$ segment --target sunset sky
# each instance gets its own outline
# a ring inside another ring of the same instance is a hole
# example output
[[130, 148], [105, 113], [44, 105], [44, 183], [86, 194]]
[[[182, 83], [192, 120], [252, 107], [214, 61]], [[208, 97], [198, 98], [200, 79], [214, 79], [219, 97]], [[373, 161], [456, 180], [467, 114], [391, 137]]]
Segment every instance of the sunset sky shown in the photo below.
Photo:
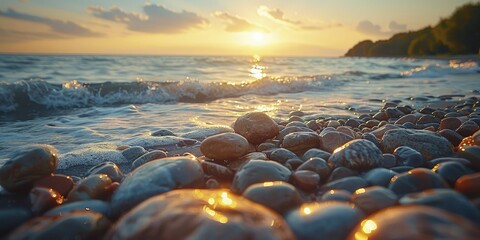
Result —
[[0, 5], [0, 53], [54, 53], [139, 54], [192, 55], [249, 55], [253, 54], [295, 56], [340, 56], [359, 41], [367, 39], [375, 40], [387, 38], [397, 32], [414, 30], [437, 23], [440, 18], [449, 16], [455, 8], [471, 1], [465, 0], [404, 0], [400, 1], [368, 0], [246, 0], [237, 1], [217, 0], [169, 0], [157, 1], [111, 0], [96, 1], [88, 0], [1, 0]]

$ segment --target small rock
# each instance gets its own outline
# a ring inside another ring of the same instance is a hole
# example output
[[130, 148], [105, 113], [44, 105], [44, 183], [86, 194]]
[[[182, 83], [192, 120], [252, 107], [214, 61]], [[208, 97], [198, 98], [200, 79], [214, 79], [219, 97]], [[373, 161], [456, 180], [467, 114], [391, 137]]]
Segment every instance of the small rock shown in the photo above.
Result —
[[394, 129], [399, 129], [400, 127], [391, 124], [387, 124], [387, 125], [381, 127], [371, 132], [377, 139], [381, 139], [385, 133], [386, 131]]
[[167, 157], [167, 153], [161, 150], [153, 150], [153, 151], [146, 153], [134, 160], [132, 164], [132, 170], [135, 169], [144, 164], [151, 161], [162, 158], [166, 158]]
[[480, 170], [480, 146], [470, 146], [464, 148], [460, 151], [458, 153], [459, 156], [466, 159], [470, 161], [471, 165], [471, 167], [475, 169]]
[[52, 146], [46, 145], [36, 145], [17, 154], [12, 158], [6, 161], [4, 165], [0, 167], [0, 185], [8, 191], [21, 191], [28, 190], [36, 180], [49, 176], [55, 171], [58, 164], [58, 159], [56, 150]]
[[249, 144], [246, 138], [238, 134], [234, 133], [224, 133], [212, 136], [207, 138], [201, 143], [200, 148], [201, 152], [207, 157], [211, 159], [220, 160], [234, 160], [248, 153], [249, 149]]
[[342, 166], [357, 170], [367, 170], [379, 166], [382, 160], [382, 153], [375, 145], [375, 144], [367, 140], [361, 139], [357, 139], [349, 142], [345, 144], [336, 150], [335, 151], [328, 160], [329, 164], [331, 164], [334, 168], [337, 167]]
[[293, 171], [292, 178], [293, 184], [297, 187], [304, 190], [309, 191], [313, 190], [317, 188], [320, 182], [320, 175], [315, 172], [308, 170], [298, 170], [294, 172]]
[[124, 157], [130, 162], [132, 162], [137, 158], [148, 152], [142, 147], [140, 146], [134, 146], [126, 149], [121, 152]]
[[320, 139], [320, 147], [321, 149], [331, 153], [332, 152], [339, 147], [352, 140], [354, 139], [352, 137], [340, 132], [334, 131], [324, 134]]
[[467, 121], [463, 123], [455, 131], [464, 137], [467, 137], [472, 135], [477, 131], [480, 129], [479, 125], [476, 122], [472, 121]]
[[369, 215], [385, 208], [393, 206], [397, 204], [397, 197], [395, 193], [388, 189], [384, 187], [376, 186], [372, 186], [374, 187], [361, 188], [357, 190], [352, 194], [351, 198], [351, 202], [353, 203], [367, 215]]
[[86, 174], [88, 176], [98, 174], [106, 174], [112, 181], [117, 182], [121, 182], [125, 176], [122, 171], [115, 163], [111, 162], [104, 162], [89, 169]]
[[439, 130], [447, 129], [454, 130], [458, 128], [462, 123], [462, 122], [459, 118], [455, 117], [446, 117], [441, 120]]
[[393, 129], [395, 130], [390, 130], [385, 133], [382, 139], [382, 144], [384, 148], [385, 152], [391, 153], [398, 147], [403, 146], [407, 146], [414, 149], [422, 154], [426, 161], [436, 158], [443, 157], [447, 157], [453, 154], [452, 146], [448, 140], [431, 132], [419, 130], [397, 129]]
[[321, 202], [331, 201], [350, 202], [352, 193], [345, 190], [331, 190], [325, 193], [324, 193], [320, 199]]
[[407, 114], [409, 115], [404, 115], [404, 116], [400, 118], [396, 121], [395, 122], [396, 125], [401, 125], [408, 122], [411, 123], [416, 123], [417, 119], [417, 116], [413, 114]]
[[364, 217], [363, 213], [359, 210], [346, 203], [328, 201], [330, 202], [315, 203], [317, 202], [303, 204], [299, 209], [290, 212], [285, 219], [297, 238], [306, 240], [313, 239], [319, 239], [320, 235], [322, 239], [337, 240], [345, 240], [349, 233]]
[[397, 159], [395, 155], [387, 153], [385, 153], [381, 155], [383, 158], [381, 162], [380, 167], [387, 168], [391, 168], [396, 166], [397, 164]]
[[112, 180], [105, 174], [97, 174], [95, 175], [91, 175], [81, 181], [76, 185], [74, 187], [69, 193], [67, 198], [68, 202], [80, 201], [84, 200], [97, 199], [104, 200], [109, 199], [112, 193], [118, 185], [112, 185]]
[[347, 239], [410, 239], [414, 240], [429, 239], [467, 239], [471, 240], [480, 238], [480, 231], [477, 225], [454, 214], [441, 210], [430, 207], [413, 205], [411, 206], [397, 206], [388, 208], [378, 212], [363, 221], [352, 231]]
[[66, 203], [59, 206], [50, 210], [43, 214], [45, 216], [60, 216], [68, 214], [75, 212], [83, 211], [92, 212], [96, 212], [101, 214], [107, 217], [110, 217], [110, 204], [104, 201], [93, 199], [92, 200], [76, 201], [77, 202]]
[[429, 189], [440, 188], [448, 188], [448, 184], [438, 175], [428, 169], [422, 168], [416, 168], [412, 170], [398, 175], [397, 175], [392, 178], [388, 188], [397, 194], [397, 196], [402, 197], [409, 193], [413, 193], [418, 192]]
[[63, 196], [61, 195], [57, 192], [52, 189], [45, 188], [41, 187], [36, 187], [31, 189], [29, 196], [31, 205], [31, 209], [34, 214], [38, 215], [52, 208], [62, 204], [63, 202]]
[[0, 224], [0, 236], [4, 236], [8, 233], [24, 223], [30, 219], [31, 215], [31, 214], [30, 210], [23, 208], [13, 207], [15, 208], [4, 208], [0, 209], [0, 219], [2, 219], [2, 224]]
[[388, 187], [392, 178], [397, 174], [397, 173], [391, 170], [383, 168], [374, 168], [367, 172], [362, 176], [367, 182], [369, 185], [376, 186]]
[[233, 127], [235, 132], [245, 137], [250, 143], [254, 144], [258, 144], [263, 142], [268, 139], [275, 137], [279, 132], [279, 127], [269, 116], [262, 112], [253, 112], [244, 115], [238, 118], [235, 122]]
[[313, 157], [318, 157], [326, 160], [327, 159], [332, 155], [330, 153], [319, 149], [313, 148], [304, 153], [304, 154], [302, 158], [305, 161]]
[[432, 170], [434, 172], [438, 174], [452, 187], [454, 187], [457, 180], [458, 179], [464, 175], [470, 174], [474, 172], [473, 170], [458, 162], [455, 162], [451, 161], [449, 162], [445, 162], [437, 164]]
[[320, 176], [320, 181], [324, 181], [329, 178], [331, 172], [331, 168], [330, 167], [324, 159], [317, 157], [313, 157], [306, 161], [296, 169], [299, 171], [302, 170], [307, 170], [312, 171], [316, 173]]
[[69, 176], [67, 176], [59, 174], [51, 174], [53, 175], [37, 180], [33, 185], [33, 187], [40, 187], [50, 189], [52, 189], [61, 195], [65, 197], [68, 195], [68, 194], [72, 189], [74, 185], [73, 179]]
[[260, 204], [275, 211], [280, 214], [286, 213], [293, 208], [300, 206], [303, 202], [298, 192], [295, 187], [285, 182], [277, 181], [275, 182], [267, 182], [254, 184], [248, 187], [242, 195], [244, 197], [252, 201]]
[[289, 159], [298, 159], [298, 156], [294, 153], [291, 151], [284, 148], [279, 148], [275, 150], [270, 154], [270, 160], [276, 161], [277, 162], [281, 164], [285, 164]]
[[211, 175], [219, 179], [225, 180], [229, 180], [233, 179], [234, 173], [228, 168], [224, 166], [208, 161], [201, 161], [202, 168], [205, 174]]
[[338, 167], [332, 170], [331, 173], [327, 181], [327, 182], [331, 182], [348, 177], [357, 176], [358, 174], [358, 172], [349, 168], [345, 167]]
[[401, 165], [415, 167], [420, 167], [425, 165], [425, 162], [423, 157], [422, 154], [417, 151], [416, 150], [406, 146], [400, 146], [395, 149], [393, 153], [395, 156], [397, 160]]
[[355, 128], [359, 126], [360, 124], [360, 122], [358, 120], [354, 119], [350, 119], [352, 118], [348, 119], [345, 123], [345, 126], [349, 126], [353, 128]]
[[457, 179], [456, 183], [455, 184], [455, 190], [471, 198], [480, 197], [480, 172], [476, 172], [478, 173], [467, 174], [469, 175], [464, 175]]
[[420, 124], [438, 123], [440, 123], [440, 120], [437, 118], [431, 115], [424, 115], [422, 116], [418, 119], [416, 123], [417, 125]]
[[463, 138], [464, 137], [453, 130], [448, 129], [444, 129], [440, 131], [439, 130], [440, 135], [447, 139], [453, 146], [458, 146], [460, 145]]
[[330, 120], [328, 121], [326, 126], [328, 127], [332, 127], [335, 128], [341, 126], [341, 124], [336, 120]]
[[352, 177], [347, 177], [330, 182], [322, 186], [320, 190], [322, 192], [326, 192], [332, 190], [345, 190], [352, 193], [356, 191], [357, 189], [364, 188], [368, 186], [368, 184], [363, 178], [355, 176], [350, 176]]
[[7, 238], [8, 240], [19, 239], [100, 239], [109, 228], [111, 224], [109, 220], [100, 213], [92, 212], [72, 212], [74, 213], [69, 213], [59, 216], [43, 216], [35, 218], [23, 224], [12, 232]]
[[433, 190], [428, 190], [418, 193], [411, 193], [406, 195], [399, 200], [400, 205], [421, 205], [438, 208], [464, 217], [480, 225], [480, 210], [475, 207], [466, 197], [459, 193], [455, 191], [448, 189], [431, 189]]
[[311, 148], [316, 148], [319, 146], [320, 142], [319, 136], [315, 133], [305, 132], [295, 132], [287, 135], [285, 137], [283, 141], [281, 146], [293, 152], [302, 154]]
[[271, 161], [255, 160], [251, 160], [240, 168], [236, 173], [232, 182], [231, 190], [237, 193], [241, 193], [248, 187], [253, 184], [258, 183], [273, 181], [281, 181], [288, 182], [291, 175], [291, 171], [277, 162]]
[[177, 136], [171, 131], [166, 129], [163, 129], [156, 131], [152, 133], [151, 132], [151, 136]]

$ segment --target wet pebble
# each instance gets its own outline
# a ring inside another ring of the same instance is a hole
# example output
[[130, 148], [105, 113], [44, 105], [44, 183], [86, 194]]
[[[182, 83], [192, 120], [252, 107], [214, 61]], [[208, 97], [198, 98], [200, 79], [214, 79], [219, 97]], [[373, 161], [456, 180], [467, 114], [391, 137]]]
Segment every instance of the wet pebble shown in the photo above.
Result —
[[455, 239], [472, 240], [480, 238], [480, 231], [475, 224], [456, 215], [448, 212], [430, 207], [422, 206], [397, 206], [388, 208], [378, 212], [364, 220], [354, 228], [347, 239], [370, 239], [374, 240], [407, 239], [413, 240], [434, 239]]
[[298, 157], [296, 154], [289, 150], [284, 148], [279, 148], [271, 152], [270, 156], [270, 160], [276, 161], [277, 162], [281, 164], [285, 164], [289, 159], [298, 159]]
[[288, 182], [289, 179], [292, 173], [289, 169], [278, 163], [273, 161], [255, 160], [251, 160], [240, 168], [236, 173], [232, 182], [231, 190], [237, 193], [241, 193], [248, 187], [253, 184], [258, 183], [274, 181], [281, 181]]
[[251, 112], [253, 113], [248, 113], [238, 118], [235, 122], [233, 127], [235, 132], [245, 137], [250, 143], [254, 144], [258, 144], [263, 142], [268, 139], [275, 137], [279, 132], [279, 128], [277, 124], [269, 116], [262, 112]]
[[66, 203], [52, 209], [48, 211], [43, 214], [45, 216], [59, 216], [75, 212], [83, 211], [92, 212], [96, 212], [101, 214], [107, 217], [110, 217], [110, 203], [100, 200], [92, 199], [93, 200], [75, 201], [77, 202]]
[[428, 190], [417, 193], [410, 193], [398, 200], [401, 205], [421, 205], [438, 208], [464, 217], [475, 223], [480, 224], [480, 210], [475, 207], [469, 200], [468, 198], [457, 192], [449, 189], [431, 189], [433, 190]]
[[160, 129], [162, 130], [158, 130], [152, 133], [151, 132], [151, 136], [176, 136], [172, 131], [165, 129]]
[[208, 239], [212, 240], [221, 239], [242, 239], [246, 238], [255, 239], [294, 239], [293, 234], [281, 216], [266, 207], [225, 191], [219, 190], [184, 189], [171, 191], [151, 198], [139, 205], [121, 218], [107, 234], [104, 239], [146, 239], [150, 238], [163, 239]]
[[294, 172], [293, 171], [292, 178], [293, 184], [297, 187], [306, 191], [308, 191], [315, 190], [318, 186], [320, 182], [320, 175], [315, 172], [308, 170], [298, 170]]
[[133, 146], [126, 149], [121, 152], [124, 157], [130, 162], [132, 162], [137, 158], [148, 152], [143, 147], [139, 146]]
[[447, 129], [454, 130], [458, 128], [462, 123], [462, 122], [459, 118], [455, 117], [445, 117], [447, 118], [443, 118], [440, 123], [439, 130]]
[[330, 190], [326, 192], [321, 196], [320, 200], [321, 202], [330, 201], [331, 201], [350, 202], [352, 193], [345, 190], [340, 190], [336, 189], [338, 190]]
[[417, 117], [415, 114], [408, 114], [406, 115], [405, 115], [397, 120], [395, 122], [396, 125], [401, 125], [408, 122], [411, 123], [416, 123]]
[[203, 184], [204, 174], [200, 163], [194, 156], [184, 156], [180, 157], [172, 157], [151, 161], [139, 167], [127, 175], [113, 195], [111, 200], [113, 216], [117, 216], [133, 207], [144, 200], [155, 195], [161, 194], [177, 188], [185, 188], [198, 187]]
[[480, 129], [479, 125], [476, 122], [472, 121], [467, 121], [463, 123], [455, 131], [464, 137], [467, 137], [472, 135], [477, 131]]
[[112, 193], [117, 187], [119, 185], [112, 184], [112, 180], [105, 174], [94, 174], [96, 175], [91, 175], [81, 181], [72, 189], [68, 195], [67, 200], [69, 202], [80, 201], [84, 200], [97, 199], [104, 200], [109, 199]]
[[419, 130], [395, 129], [394, 130], [390, 130], [385, 133], [382, 139], [382, 144], [384, 148], [385, 152], [392, 153], [398, 147], [403, 146], [407, 146], [414, 149], [422, 154], [426, 161], [436, 158], [441, 157], [447, 157], [453, 154], [452, 146], [448, 140], [431, 132]]
[[132, 162], [132, 170], [137, 168], [142, 165], [153, 160], [167, 157], [167, 153], [165, 151], [159, 150], [153, 150], [153, 151], [146, 153], [136, 159]]
[[440, 131], [439, 130], [440, 135], [447, 139], [453, 146], [459, 146], [461, 143], [463, 138], [464, 137], [453, 130], [448, 129], [444, 129]]
[[326, 160], [331, 156], [331, 153], [324, 151], [320, 149], [315, 148], [311, 148], [313, 149], [310, 149], [306, 152], [303, 154], [302, 159], [305, 161], [313, 157], [318, 157], [323, 159]]
[[115, 163], [111, 162], [104, 162], [89, 169], [86, 174], [88, 176], [98, 174], [106, 174], [112, 181], [117, 182], [121, 182], [125, 176], [123, 172]]
[[39, 187], [51, 189], [55, 190], [56, 192], [65, 197], [68, 195], [68, 194], [72, 189], [74, 185], [73, 179], [69, 176], [67, 176], [59, 174], [51, 174], [53, 175], [37, 180], [33, 185], [33, 187]]
[[390, 190], [384, 187], [376, 186], [372, 186], [374, 187], [361, 188], [357, 190], [352, 194], [351, 198], [351, 202], [353, 203], [367, 215], [369, 215], [383, 209], [396, 205], [398, 200], [396, 194]]
[[35, 187], [33, 188], [32, 188], [29, 194], [30, 201], [31, 205], [31, 209], [33, 214], [38, 215], [52, 208], [62, 204], [64, 199], [64, 197], [54, 190], [52, 189], [40, 187]]
[[308, 240], [309, 239], [319, 239], [319, 235], [323, 239], [337, 240], [342, 240], [346, 238], [351, 230], [363, 219], [364, 215], [360, 210], [346, 203], [327, 201], [329, 202], [315, 203], [306, 203], [296, 210], [289, 213], [286, 217], [286, 221], [298, 239]]
[[397, 175], [392, 178], [388, 188], [401, 197], [409, 193], [413, 193], [418, 192], [429, 189], [440, 188], [448, 188], [448, 184], [438, 175], [432, 171], [428, 169], [422, 168], [415, 168], [410, 171], [403, 173]]
[[300, 206], [303, 202], [298, 192], [295, 187], [288, 183], [280, 181], [274, 182], [267, 182], [254, 184], [248, 187], [242, 195], [244, 197], [254, 202], [258, 203], [275, 211], [280, 214], [286, 213], [292, 209]]
[[387, 153], [386, 153], [382, 154], [382, 156], [383, 158], [380, 164], [380, 167], [386, 168], [390, 168], [396, 166], [397, 164], [397, 160], [395, 155]]
[[374, 168], [365, 173], [362, 177], [366, 180], [369, 185], [387, 187], [389, 186], [391, 180], [397, 173], [391, 170], [384, 168]]
[[473, 170], [467, 167], [463, 164], [458, 162], [448, 161], [450, 162], [446, 162], [440, 163], [438, 164], [433, 167], [432, 171], [438, 174], [452, 187], [454, 187], [457, 180], [460, 177], [474, 172]]
[[58, 159], [56, 150], [52, 146], [46, 145], [37, 145], [23, 149], [12, 158], [6, 161], [3, 166], [0, 167], [0, 185], [8, 191], [21, 191], [28, 190], [36, 180], [49, 176], [55, 171], [58, 164]]
[[345, 190], [352, 193], [356, 191], [357, 189], [364, 188], [368, 186], [368, 184], [363, 178], [355, 176], [350, 176], [352, 177], [347, 177], [330, 182], [322, 186], [320, 189], [321, 192], [326, 192], [332, 190]]
[[381, 127], [369, 133], [372, 134], [378, 139], [381, 139], [385, 133], [386, 131], [394, 129], [399, 129], [400, 127], [391, 124], [387, 124], [387, 125]]
[[459, 156], [466, 159], [470, 161], [470, 166], [475, 169], [480, 170], [480, 146], [471, 146], [463, 148], [460, 152], [459, 150], [458, 154]]
[[320, 149], [324, 150], [331, 153], [336, 149], [341, 146], [350, 141], [354, 138], [343, 133], [335, 131], [332, 131], [322, 135], [320, 139]]
[[209, 161], [204, 160], [206, 161], [201, 161], [202, 168], [205, 174], [211, 175], [217, 178], [218, 179], [225, 180], [229, 180], [233, 179], [234, 173], [233, 171], [226, 167], [216, 163]]
[[414, 149], [406, 146], [400, 146], [395, 149], [393, 153], [394, 154], [396, 158], [398, 163], [402, 165], [414, 167], [420, 167], [425, 165], [425, 161], [421, 153], [420, 153]]
[[330, 175], [327, 181], [328, 182], [330, 182], [338, 180], [346, 177], [357, 176], [358, 174], [358, 172], [349, 168], [345, 167], [336, 167], [338, 168], [334, 168], [333, 171], [331, 171]]
[[31, 214], [30, 210], [29, 210], [25, 208], [13, 207], [15, 208], [4, 208], [0, 209], [0, 220], [1, 218], [2, 222], [0, 225], [0, 237], [6, 236], [5, 235], [30, 219], [32, 214]]
[[382, 153], [375, 145], [375, 144], [367, 140], [361, 139], [357, 139], [349, 142], [345, 144], [336, 150], [335, 151], [328, 160], [329, 164], [331, 164], [334, 168], [337, 167], [342, 166], [357, 170], [367, 170], [379, 166], [383, 158]]
[[43, 216], [35, 218], [23, 224], [12, 232], [6, 239], [10, 240], [17, 239], [100, 239], [110, 226], [111, 224], [109, 220], [100, 213], [90, 212], [72, 212], [74, 213], [69, 213], [59, 216]]
[[313, 157], [306, 161], [297, 168], [297, 170], [307, 170], [312, 171], [316, 173], [320, 176], [320, 180], [322, 181], [326, 181], [329, 177], [331, 173], [331, 169], [330, 167], [324, 159], [317, 157]]
[[480, 197], [480, 171], [475, 173], [470, 174], [466, 175], [461, 176], [463, 177], [458, 178], [455, 184], [455, 190], [471, 198], [473, 198]]
[[305, 152], [311, 148], [316, 148], [320, 145], [320, 140], [319, 136], [315, 133], [307, 132], [296, 132], [286, 135], [282, 142], [281, 146], [293, 152], [298, 153], [303, 155], [304, 153]]
[[224, 133], [212, 136], [207, 138], [201, 143], [200, 148], [201, 152], [207, 157], [211, 159], [220, 160], [234, 160], [246, 154], [249, 150], [249, 144], [246, 138], [238, 134], [234, 133]]

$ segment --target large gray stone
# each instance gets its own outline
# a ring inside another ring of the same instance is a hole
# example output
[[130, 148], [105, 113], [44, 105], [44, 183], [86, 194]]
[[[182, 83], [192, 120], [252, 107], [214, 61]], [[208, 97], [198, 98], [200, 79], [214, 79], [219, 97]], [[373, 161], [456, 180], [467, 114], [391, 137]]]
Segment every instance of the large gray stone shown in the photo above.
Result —
[[395, 129], [394, 130], [390, 130], [385, 133], [382, 139], [382, 144], [385, 152], [393, 153], [396, 148], [402, 146], [407, 146], [414, 149], [422, 154], [427, 161], [432, 159], [451, 156], [453, 153], [453, 148], [449, 141], [445, 138], [432, 132], [421, 130]]
[[113, 215], [118, 215], [130, 209], [147, 198], [179, 188], [188, 188], [199, 187], [203, 182], [204, 173], [200, 163], [194, 156], [184, 157], [173, 157], [160, 159], [149, 162], [142, 165], [126, 176], [126, 177], [113, 195], [111, 201]]

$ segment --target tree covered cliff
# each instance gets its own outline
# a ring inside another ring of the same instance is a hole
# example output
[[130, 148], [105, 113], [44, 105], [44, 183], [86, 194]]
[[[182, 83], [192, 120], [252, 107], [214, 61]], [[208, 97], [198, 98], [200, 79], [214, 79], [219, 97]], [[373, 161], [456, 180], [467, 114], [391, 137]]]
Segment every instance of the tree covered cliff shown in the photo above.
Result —
[[441, 19], [437, 25], [433, 27], [429, 26], [419, 30], [396, 34], [387, 40], [381, 40], [374, 42], [370, 40], [361, 41], [348, 51], [344, 56], [369, 56], [373, 57], [382, 56], [394, 57], [405, 56], [424, 56], [449, 55], [478, 54], [480, 49], [480, 3], [469, 3], [457, 9], [449, 18]]

